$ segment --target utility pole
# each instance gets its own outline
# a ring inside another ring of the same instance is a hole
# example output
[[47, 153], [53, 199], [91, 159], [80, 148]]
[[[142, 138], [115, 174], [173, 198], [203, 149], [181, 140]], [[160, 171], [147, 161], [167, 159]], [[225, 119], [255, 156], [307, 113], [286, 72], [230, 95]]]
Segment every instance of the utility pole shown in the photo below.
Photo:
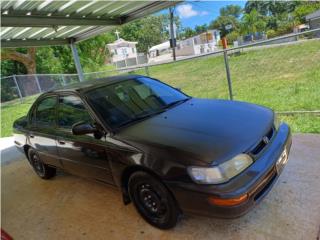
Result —
[[176, 44], [174, 30], [174, 13], [173, 15], [174, 8], [172, 7], [169, 8], [170, 16], [170, 45], [172, 49], [173, 55], [173, 60], [176, 61], [176, 55], [175, 48]]

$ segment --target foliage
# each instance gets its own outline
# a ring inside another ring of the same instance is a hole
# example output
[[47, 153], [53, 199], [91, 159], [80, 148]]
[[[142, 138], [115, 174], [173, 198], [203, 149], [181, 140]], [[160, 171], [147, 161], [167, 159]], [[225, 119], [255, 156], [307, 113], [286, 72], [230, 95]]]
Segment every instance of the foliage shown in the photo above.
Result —
[[196, 33], [192, 28], [188, 27], [184, 28], [180, 35], [181, 38], [183, 39], [192, 37], [196, 35]]
[[206, 24], [202, 24], [204, 25], [195, 25], [194, 29], [193, 29], [189, 27], [183, 28], [179, 35], [180, 39], [184, 39], [192, 37], [207, 31], [209, 28], [210, 27]]
[[220, 30], [221, 34], [221, 36], [225, 36], [226, 34], [230, 32], [230, 31], [231, 30], [226, 30], [226, 26], [228, 25], [232, 25], [232, 29], [231, 31], [238, 31], [240, 26], [238, 19], [233, 16], [219, 16], [216, 20], [212, 21], [209, 26], [211, 28]]
[[238, 41], [237, 40], [240, 35], [239, 32], [235, 31], [232, 31], [232, 32], [226, 35], [227, 40], [228, 44], [233, 44], [234, 41]]
[[[247, 1], [243, 10], [242, 18], [238, 24], [239, 28], [237, 28], [235, 21], [240, 15], [239, 11], [240, 7], [235, 5], [229, 5], [220, 9], [220, 15], [216, 20], [212, 22], [210, 26], [221, 30], [223, 36], [229, 33], [224, 30], [224, 29], [227, 24], [232, 24], [233, 27], [232, 31], [238, 32], [240, 27], [241, 34], [253, 34], [257, 32], [269, 32], [268, 37], [274, 37], [292, 32], [294, 27], [306, 21], [305, 18], [306, 15], [320, 9], [320, 1]], [[232, 19], [233, 16], [236, 19]]]
[[266, 34], [268, 38], [273, 38], [277, 36], [277, 34], [275, 30], [271, 29], [270, 29], [268, 30], [267, 30]]
[[320, 2], [318, 1], [305, 1], [295, 8], [294, 13], [293, 12], [294, 18], [295, 20], [300, 23], [305, 23], [306, 21], [305, 16], [320, 9]]
[[226, 7], [222, 7], [220, 10], [220, 15], [223, 16], [232, 16], [236, 18], [239, 18], [242, 12], [242, 10], [240, 6], [238, 5], [234, 5], [230, 4], [232, 5], [227, 5]]
[[[147, 53], [149, 48], [153, 46], [161, 43], [164, 41], [168, 40], [169, 36], [168, 26], [169, 26], [169, 14], [163, 14], [156, 16], [152, 15], [126, 24], [120, 28], [121, 36], [122, 38], [130, 41], [134, 41], [138, 42], [137, 47], [138, 52]], [[179, 31], [181, 23], [178, 17], [175, 17], [174, 20], [178, 30]]]
[[64, 69], [63, 65], [62, 65], [64, 62], [62, 58], [57, 56], [56, 57], [55, 49], [52, 47], [39, 47], [41, 48], [37, 48], [36, 58], [36, 62], [42, 64], [37, 64], [37, 73], [61, 73], [61, 70]]
[[245, 5], [244, 11], [248, 14], [249, 13], [253, 10], [255, 9], [260, 14], [264, 16], [276, 16], [285, 13], [293, 12], [296, 7], [297, 6], [302, 3], [299, 1], [247, 1]]
[[1, 60], [7, 60], [16, 61], [22, 63], [25, 67], [27, 71], [28, 74], [34, 74], [36, 71], [36, 59], [35, 61], [36, 55], [36, 48], [32, 47], [30, 48], [19, 48], [15, 50], [16, 49], [9, 48], [1, 49]]
[[263, 18], [262, 15], [260, 15], [256, 9], [254, 9], [249, 13], [245, 13], [242, 18], [241, 25], [241, 32], [244, 34], [252, 34], [258, 32], [264, 32], [266, 28], [266, 23]]
[[204, 25], [196, 25], [195, 28], [195, 32], [196, 34], [200, 34], [207, 31], [208, 29], [208, 25], [206, 24], [202, 24]]
[[[240, 6], [236, 5], [227, 5], [227, 6], [220, 9], [220, 16], [216, 19], [210, 23], [209, 28], [217, 29], [220, 30], [221, 36], [223, 37], [233, 31], [239, 31], [240, 23], [238, 19], [240, 17], [242, 10]], [[226, 27], [227, 25], [231, 25], [232, 29], [227, 30]]]
[[116, 39], [115, 35], [113, 33], [109, 32], [95, 37], [93, 38], [79, 43], [78, 48], [79, 55], [80, 57], [80, 61], [84, 71], [85, 72], [99, 71], [101, 68], [101, 66], [105, 64], [106, 59], [106, 55], [109, 56], [108, 52], [107, 51], [106, 44], [115, 41]]
[[1, 77], [6, 76], [8, 76], [16, 74], [16, 75], [23, 74], [27, 74], [27, 70], [23, 64], [19, 62], [15, 61], [7, 60], [1, 60]]

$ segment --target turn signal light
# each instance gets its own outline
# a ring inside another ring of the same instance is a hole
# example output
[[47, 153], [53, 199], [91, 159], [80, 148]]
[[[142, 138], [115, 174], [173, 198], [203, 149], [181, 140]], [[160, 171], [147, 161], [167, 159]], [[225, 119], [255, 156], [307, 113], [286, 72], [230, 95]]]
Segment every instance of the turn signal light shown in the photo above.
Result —
[[213, 205], [224, 206], [233, 206], [238, 205], [244, 202], [248, 199], [248, 194], [246, 194], [239, 197], [235, 198], [222, 199], [224, 198], [209, 197], [208, 199], [209, 203]]

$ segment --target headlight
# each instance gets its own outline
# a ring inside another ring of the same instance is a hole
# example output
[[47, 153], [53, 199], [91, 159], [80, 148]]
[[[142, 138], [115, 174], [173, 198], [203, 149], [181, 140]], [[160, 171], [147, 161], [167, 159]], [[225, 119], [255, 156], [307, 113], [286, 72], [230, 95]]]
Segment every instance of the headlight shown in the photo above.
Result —
[[232, 178], [240, 173], [253, 163], [252, 159], [249, 155], [245, 154], [240, 154], [224, 163], [217, 166], [205, 168], [206, 167], [189, 167], [188, 170], [189, 174], [193, 180], [197, 183], [202, 184], [217, 184], [226, 182]]
[[276, 130], [277, 132], [279, 128], [279, 127], [281, 123], [281, 122], [276, 113], [274, 113], [274, 126]]

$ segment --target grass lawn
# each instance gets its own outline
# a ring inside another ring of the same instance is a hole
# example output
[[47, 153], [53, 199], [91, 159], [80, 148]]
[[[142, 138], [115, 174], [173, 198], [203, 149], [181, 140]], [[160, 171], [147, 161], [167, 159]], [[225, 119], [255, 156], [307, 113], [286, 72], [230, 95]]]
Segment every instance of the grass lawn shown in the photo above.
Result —
[[[320, 40], [314, 40], [292, 45], [262, 49], [247, 52], [243, 52], [239, 55], [230, 57], [229, 62], [233, 86], [234, 98], [236, 100], [245, 101], [267, 106], [277, 111], [304, 110], [320, 110]], [[222, 56], [216, 56], [173, 63], [149, 68], [150, 75], [174, 86], [182, 88], [183, 91], [191, 96], [203, 98], [219, 98], [228, 99], [228, 93], [227, 83], [224, 65], [224, 60]], [[2, 112], [1, 136], [10, 136], [13, 121], [27, 112], [35, 98], [31, 97], [23, 103], [18, 102], [13, 104], [0, 107]], [[299, 115], [288, 116], [280, 115], [281, 119], [288, 122], [294, 132], [301, 132], [320, 133], [320, 115], [303, 114]], [[145, 74], [144, 70], [140, 70], [135, 73]]]
[[12, 133], [12, 127], [14, 120], [27, 114], [28, 111], [32, 104], [35, 100], [37, 96], [26, 97], [25, 99], [22, 103], [18, 100], [10, 102], [11, 103], [2, 104], [1, 107], [1, 137], [6, 137], [11, 135]]

